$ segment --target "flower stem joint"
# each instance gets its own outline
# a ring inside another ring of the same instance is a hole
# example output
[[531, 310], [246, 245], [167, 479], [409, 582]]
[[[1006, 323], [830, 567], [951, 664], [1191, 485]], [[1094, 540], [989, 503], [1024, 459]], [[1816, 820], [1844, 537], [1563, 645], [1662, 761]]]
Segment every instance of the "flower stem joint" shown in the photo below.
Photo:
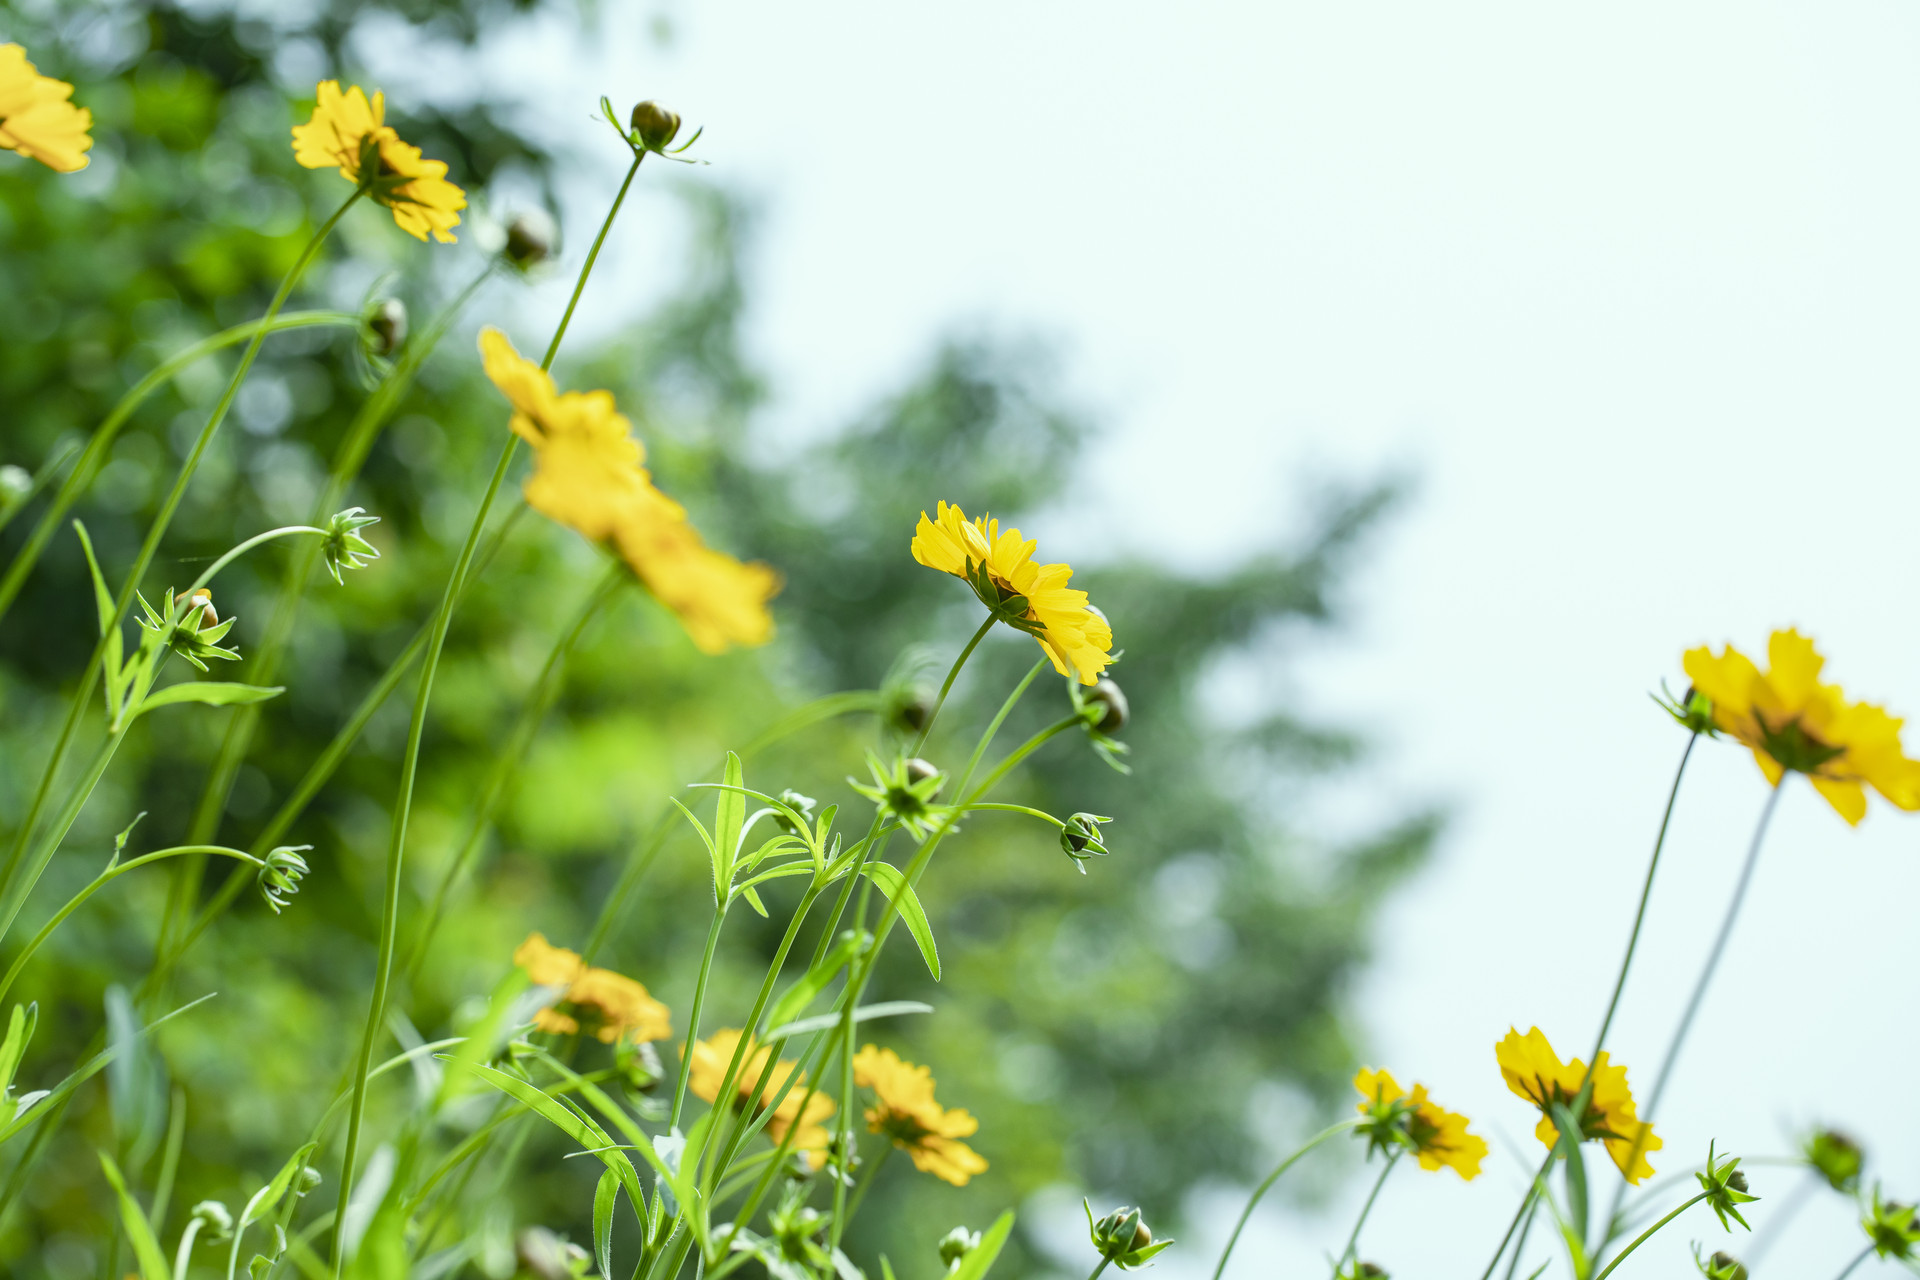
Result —
[[1091, 1242], [1099, 1256], [1123, 1269], [1141, 1266], [1174, 1242], [1171, 1238], [1156, 1242], [1138, 1207], [1121, 1207], [1095, 1221], [1088, 1202], [1083, 1199], [1083, 1208], [1087, 1215]]
[[1106, 856], [1109, 852], [1101, 835], [1100, 826], [1115, 820], [1110, 817], [1081, 812], [1072, 815], [1061, 830], [1060, 839], [1061, 848], [1082, 874], [1086, 874], [1085, 862], [1094, 856]]
[[626, 124], [622, 125], [609, 99], [603, 96], [600, 104], [603, 115], [635, 152], [636, 160], [648, 153], [687, 163], [702, 163], [685, 159], [682, 154], [698, 141], [704, 129], [698, 130], [679, 147], [669, 148], [682, 127], [682, 117], [654, 100], [645, 100], [635, 105], [629, 114]]
[[1722, 1251], [1716, 1251], [1711, 1256], [1702, 1257], [1698, 1245], [1694, 1249], [1696, 1264], [1701, 1274], [1709, 1280], [1749, 1280], [1749, 1271], [1739, 1260]]
[[1920, 1246], [1920, 1209], [1902, 1202], [1883, 1200], [1880, 1189], [1877, 1185], [1873, 1191], [1869, 1213], [1860, 1223], [1878, 1257], [1892, 1257], [1905, 1261], [1920, 1255], [1915, 1246]]
[[1729, 1218], [1750, 1231], [1750, 1227], [1737, 1209], [1737, 1205], [1755, 1202], [1759, 1198], [1748, 1193], [1748, 1184], [1744, 1173], [1738, 1169], [1739, 1158], [1731, 1157], [1718, 1162], [1711, 1142], [1705, 1170], [1695, 1175], [1702, 1187], [1707, 1204], [1715, 1213], [1724, 1229], [1730, 1231]]

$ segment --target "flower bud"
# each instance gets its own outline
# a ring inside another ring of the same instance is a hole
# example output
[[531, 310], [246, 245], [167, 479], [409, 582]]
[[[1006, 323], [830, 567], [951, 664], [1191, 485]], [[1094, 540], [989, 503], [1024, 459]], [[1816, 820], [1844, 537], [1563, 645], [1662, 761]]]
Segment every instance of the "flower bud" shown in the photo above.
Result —
[[302, 1168], [292, 1184], [296, 1197], [303, 1197], [319, 1187], [323, 1181], [323, 1176], [320, 1171], [309, 1165]]
[[529, 209], [515, 214], [508, 222], [503, 252], [509, 261], [522, 270], [535, 266], [552, 256], [558, 239], [558, 230], [553, 220], [543, 209]]
[[308, 865], [299, 853], [313, 849], [311, 845], [276, 848], [269, 853], [257, 875], [257, 882], [262, 895], [276, 915], [280, 913], [290, 898], [298, 893], [298, 883], [309, 871]]
[[1749, 1273], [1746, 1267], [1737, 1259], [1723, 1251], [1717, 1251], [1703, 1261], [1697, 1260], [1701, 1272], [1711, 1280], [1748, 1280]]
[[[799, 814], [804, 820], [811, 821], [817, 801], [813, 798], [790, 789], [784, 789], [777, 799]], [[775, 811], [774, 821], [780, 829], [790, 835], [799, 835], [800, 831], [794, 821], [785, 814]]]
[[381, 555], [372, 545], [359, 535], [359, 530], [379, 522], [380, 517], [365, 516], [363, 508], [355, 506], [337, 513], [330, 518], [326, 528], [322, 552], [324, 561], [336, 584], [344, 585], [343, 570], [358, 569]]
[[939, 1256], [950, 1271], [958, 1266], [962, 1260], [980, 1244], [981, 1236], [979, 1232], [969, 1231], [965, 1226], [955, 1226], [939, 1243]]
[[199, 630], [218, 626], [219, 616], [213, 604], [210, 589], [200, 588], [191, 593], [190, 604], [198, 608], [200, 612]]
[[378, 356], [391, 358], [404, 342], [408, 331], [408, 314], [404, 303], [396, 298], [387, 298], [373, 305], [366, 315], [365, 322], [369, 337], [369, 348]]
[[24, 469], [16, 465], [9, 464], [0, 467], [0, 510], [10, 507], [21, 501], [32, 491], [33, 484], [32, 476]]
[[1803, 1153], [1808, 1163], [1837, 1191], [1850, 1194], [1857, 1188], [1864, 1161], [1864, 1153], [1860, 1146], [1845, 1134], [1835, 1130], [1823, 1130], [1815, 1133], [1804, 1144]]
[[[924, 782], [941, 776], [938, 768], [923, 758], [913, 757], [905, 761], [904, 767], [907, 780], [910, 785]], [[930, 801], [940, 794], [941, 787], [936, 787], [923, 798]]]
[[190, 1213], [190, 1218], [201, 1223], [201, 1237], [203, 1241], [210, 1243], [224, 1239], [230, 1235], [233, 1225], [232, 1215], [223, 1203], [215, 1200], [205, 1200], [195, 1205]]
[[1130, 718], [1130, 709], [1128, 700], [1118, 684], [1109, 678], [1102, 676], [1093, 688], [1082, 695], [1086, 706], [1102, 708], [1099, 718], [1092, 722], [1092, 728], [1103, 734], [1117, 733], [1126, 727]]
[[1336, 1280], [1390, 1280], [1389, 1272], [1377, 1265], [1366, 1261], [1355, 1260], [1348, 1267], [1336, 1271]]
[[639, 102], [633, 109], [630, 118], [630, 127], [647, 150], [660, 151], [673, 141], [681, 126], [681, 117], [653, 100]]

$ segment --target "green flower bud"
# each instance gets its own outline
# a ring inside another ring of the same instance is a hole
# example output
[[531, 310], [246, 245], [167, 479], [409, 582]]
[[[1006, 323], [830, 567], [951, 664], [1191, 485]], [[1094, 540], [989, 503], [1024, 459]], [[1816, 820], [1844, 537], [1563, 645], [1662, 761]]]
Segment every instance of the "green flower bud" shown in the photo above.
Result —
[[558, 229], [554, 221], [544, 210], [530, 209], [515, 214], [507, 223], [506, 238], [502, 251], [507, 259], [516, 267], [525, 270], [537, 265], [552, 256], [558, 239]]
[[1356, 1260], [1336, 1272], [1336, 1280], [1390, 1280], [1389, 1272], [1373, 1263]]
[[963, 1226], [955, 1226], [939, 1243], [939, 1255], [943, 1264], [950, 1270], [956, 1268], [965, 1257], [980, 1245], [981, 1236], [979, 1232], [969, 1230]]
[[328, 521], [322, 554], [330, 573], [338, 585], [344, 585], [343, 570], [362, 568], [381, 554], [357, 532], [379, 521], [380, 517], [365, 516], [363, 508], [355, 506], [335, 514]]
[[386, 298], [370, 307], [365, 318], [369, 351], [383, 358], [393, 356], [405, 341], [408, 330], [408, 313], [404, 303], [396, 298]]
[[640, 142], [647, 150], [660, 151], [673, 141], [681, 127], [681, 117], [653, 100], [639, 102], [633, 109], [630, 118], [630, 126]]
[[[777, 798], [795, 811], [804, 819], [811, 822], [814, 814], [817, 801], [813, 798], [790, 789], [784, 789]], [[786, 814], [775, 811], [774, 821], [780, 829], [790, 835], [800, 835], [799, 827]]]
[[[919, 784], [935, 779], [944, 780], [939, 769], [924, 758], [914, 757], [905, 761], [905, 772], [909, 785]], [[922, 797], [930, 802], [939, 795], [941, 787], [936, 785]]]
[[1140, 1266], [1173, 1243], [1171, 1239], [1156, 1241], [1137, 1207], [1124, 1207], [1115, 1210], [1096, 1221], [1092, 1218], [1090, 1207], [1083, 1201], [1089, 1224], [1090, 1239], [1097, 1253], [1122, 1269]]
[[282, 847], [271, 850], [257, 875], [257, 884], [263, 896], [275, 914], [279, 914], [290, 898], [298, 893], [298, 882], [309, 873], [309, 867], [299, 853], [313, 849], [310, 844], [296, 847]]
[[1093, 688], [1082, 695], [1086, 706], [1101, 708], [1099, 717], [1092, 722], [1092, 728], [1103, 734], [1117, 733], [1126, 727], [1130, 719], [1130, 709], [1128, 700], [1118, 684], [1109, 678], [1101, 676]]
[[1813, 1134], [1803, 1145], [1804, 1159], [1837, 1191], [1850, 1195], [1857, 1189], [1864, 1162], [1864, 1153], [1861, 1147], [1845, 1134], [1834, 1130], [1822, 1130]]
[[1717, 1251], [1709, 1257], [1702, 1258], [1696, 1245], [1695, 1250], [1696, 1264], [1703, 1276], [1710, 1280], [1748, 1280], [1749, 1272], [1741, 1262], [1723, 1251]]
[[213, 1243], [229, 1238], [234, 1223], [231, 1213], [223, 1203], [213, 1200], [205, 1200], [195, 1205], [190, 1212], [190, 1219], [201, 1223], [201, 1242]]

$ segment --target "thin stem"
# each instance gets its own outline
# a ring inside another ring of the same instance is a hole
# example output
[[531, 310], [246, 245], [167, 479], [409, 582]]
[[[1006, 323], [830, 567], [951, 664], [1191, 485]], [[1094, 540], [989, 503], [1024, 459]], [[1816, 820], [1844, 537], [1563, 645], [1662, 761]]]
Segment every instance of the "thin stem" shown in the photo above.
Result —
[[324, 539], [327, 535], [327, 530], [309, 525], [289, 525], [261, 532], [244, 540], [221, 555], [183, 592], [179, 593], [178, 598], [183, 600], [190, 599], [195, 592], [205, 587], [231, 563], [247, 552], [260, 545], [279, 538], [303, 533], [316, 535]]
[[1506, 1273], [1506, 1280], [1513, 1280], [1517, 1274], [1531, 1229], [1538, 1215], [1539, 1199], [1535, 1197], [1526, 1213], [1520, 1229], [1519, 1237], [1514, 1243], [1512, 1258]]
[[889, 1141], [883, 1147], [879, 1155], [870, 1161], [846, 1207], [846, 1215], [850, 1219], [856, 1215], [869, 1189], [876, 1180], [880, 1169], [886, 1164], [894, 1149], [894, 1145]]
[[935, 703], [915, 740], [911, 755], [917, 756], [925, 744], [959, 674], [974, 651], [993, 627], [997, 617], [989, 614], [964, 647], [952, 665], [942, 685]]
[[[1743, 1251], [1750, 1267], [1756, 1267], [1772, 1249], [1791, 1223], [1818, 1192], [1825, 1179], [1817, 1170], [1809, 1169], [1798, 1187], [1783, 1206], [1774, 1212], [1762, 1228]], [[1750, 1159], [1746, 1164], [1758, 1163]]]
[[1363, 1118], [1356, 1118], [1339, 1122], [1321, 1131], [1279, 1163], [1253, 1191], [1224, 1248], [1213, 1273], [1213, 1280], [1220, 1280], [1241, 1235], [1258, 1204], [1278, 1179], [1307, 1154], [1327, 1140], [1341, 1133], [1355, 1128]]
[[711, 970], [727, 908], [725, 901], [717, 901], [710, 926], [696, 983], [680, 1070], [669, 1120], [669, 1130], [677, 1128], [682, 1112], [690, 1078], [694, 1046], [696, 1042]]
[[[455, 606], [460, 597], [489, 513], [517, 450], [518, 437], [509, 433], [441, 600], [423, 661], [391, 825], [379, 946], [374, 988], [357, 1058], [338, 1202], [340, 1216], [349, 1202], [364, 1114], [367, 1076], [375, 1042], [383, 1028], [397, 932], [405, 846], [424, 724], [440, 659]], [[540, 364], [543, 370], [549, 370], [598, 256], [623, 203], [643, 154], [639, 152], [602, 224], [591, 251], [578, 276], [569, 304]], [[331, 1249], [334, 1274], [338, 1276], [343, 1265], [342, 1236], [343, 1223], [337, 1215]]]
[[1596, 1276], [1593, 1280], [1604, 1280], [1629, 1256], [1643, 1243], [1692, 1206], [1708, 1198], [1711, 1192], [1703, 1191], [1685, 1201], [1649, 1227], [1637, 1237]]
[[1481, 1280], [1490, 1280], [1507, 1246], [1532, 1208], [1542, 1184], [1555, 1156], [1555, 1149], [1550, 1149], [1538, 1170], [1530, 1182], [1518, 1208], [1482, 1275]]
[[1347, 1242], [1333, 1270], [1333, 1280], [1338, 1280], [1339, 1268], [1356, 1255], [1358, 1239], [1372, 1208], [1402, 1152], [1397, 1148], [1388, 1155], [1381, 1173], [1375, 1182], [1356, 1220]]
[[1869, 1244], [1845, 1266], [1835, 1280], [1846, 1280], [1860, 1264], [1873, 1254], [1874, 1246]]
[[193, 1243], [201, 1228], [202, 1222], [199, 1217], [192, 1218], [183, 1231], [175, 1257], [174, 1276], [183, 1278], [187, 1277]]
[[[278, 316], [289, 295], [329, 234], [352, 205], [365, 193], [358, 187], [316, 231], [285, 276], [251, 338], [226, 387], [181, 466], [148, 531], [118, 599], [114, 610], [82, 672], [62, 727], [34, 795], [0, 871], [0, 885], [4, 885], [12, 907], [0, 929], [0, 938], [38, 876], [38, 870], [22, 878], [21, 864], [87, 704], [100, 676], [109, 636], [117, 634], [129, 612], [138, 589], [202, 459], [253, 364], [272, 320]], [[70, 818], [64, 826], [56, 822], [47, 859], [72, 823]], [[70, 807], [76, 819], [79, 806]]]
[[1091, 1272], [1087, 1280], [1097, 1280], [1111, 1262], [1111, 1259], [1103, 1256], [1098, 1264]]
[[276, 317], [251, 320], [202, 339], [162, 361], [131, 387], [97, 428], [79, 458], [0, 579], [0, 618], [5, 616], [51, 539], [57, 534], [66, 513], [91, 484], [109, 448], [131, 415], [151, 394], [192, 364], [254, 335], [258, 329], [274, 332], [325, 325], [358, 326], [360, 317], [350, 312], [318, 311], [289, 312]]

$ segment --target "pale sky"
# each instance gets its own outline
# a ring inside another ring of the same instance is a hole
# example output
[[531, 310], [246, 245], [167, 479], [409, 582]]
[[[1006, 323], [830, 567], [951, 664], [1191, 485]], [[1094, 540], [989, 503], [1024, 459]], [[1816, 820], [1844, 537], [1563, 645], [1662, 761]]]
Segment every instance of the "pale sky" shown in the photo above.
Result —
[[[557, 26], [515, 30], [492, 54], [499, 75], [534, 79], [557, 127], [599, 163], [571, 214], [586, 223], [618, 177], [623, 151], [587, 124], [598, 95], [663, 98], [704, 126], [708, 175], [764, 200], [750, 335], [790, 432], [827, 431], [906, 379], [943, 333], [965, 326], [1053, 341], [1073, 394], [1111, 428], [1100, 510], [1043, 523], [1050, 555], [1096, 561], [1112, 545], [1209, 567], [1298, 529], [1310, 478], [1405, 473], [1418, 488], [1351, 586], [1353, 625], [1319, 643], [1289, 690], [1332, 720], [1364, 724], [1383, 748], [1379, 764], [1323, 816], [1363, 827], [1433, 798], [1457, 813], [1434, 861], [1391, 899], [1375, 965], [1355, 995], [1374, 1059], [1474, 1117], [1495, 1148], [1479, 1182], [1404, 1171], [1386, 1191], [1361, 1252], [1400, 1275], [1476, 1277], [1514, 1204], [1536, 1147], [1530, 1111], [1500, 1083], [1491, 1047], [1508, 1026], [1540, 1025], [1570, 1057], [1593, 1036], [1682, 736], [1647, 701], [1689, 645], [1732, 640], [1755, 653], [1775, 625], [1815, 634], [1848, 691], [1920, 714], [1913, 566], [1920, 379], [1920, 12], [1896, 3], [1342, 4], [843, 3], [685, 5], [664, 51], [645, 34], [650, 11], [612, 4], [604, 38], [585, 50]], [[1920, 821], [1879, 804], [1856, 832], [1799, 785], [1784, 800], [1745, 916], [1665, 1107], [1663, 1172], [1698, 1161], [1711, 1137], [1737, 1153], [1773, 1156], [1809, 1120], [1843, 1123], [1865, 1141], [1893, 1196], [1920, 1196], [1920, 1113], [1903, 1096], [1915, 1057], [1910, 908], [1920, 890]], [[1708, 743], [1683, 794], [1641, 961], [1611, 1044], [1644, 1089], [1717, 919], [1765, 790], [1744, 751]], [[1327, 1206], [1266, 1212], [1232, 1274], [1307, 1273], [1342, 1242], [1363, 1190], [1358, 1178]], [[636, 209], [652, 229], [617, 241], [581, 323], [604, 332], [671, 276], [668, 206], [648, 195]], [[1757, 1275], [1831, 1276], [1862, 1242], [1843, 1204], [1823, 1200], [1803, 1215]], [[1702, 1207], [1615, 1273], [1623, 1279], [1691, 1274], [1687, 1242], [1725, 1240]], [[1236, 1203], [1207, 1196], [1200, 1231], [1162, 1258], [1162, 1276], [1206, 1275]], [[1755, 1169], [1758, 1226], [1799, 1175]]]

